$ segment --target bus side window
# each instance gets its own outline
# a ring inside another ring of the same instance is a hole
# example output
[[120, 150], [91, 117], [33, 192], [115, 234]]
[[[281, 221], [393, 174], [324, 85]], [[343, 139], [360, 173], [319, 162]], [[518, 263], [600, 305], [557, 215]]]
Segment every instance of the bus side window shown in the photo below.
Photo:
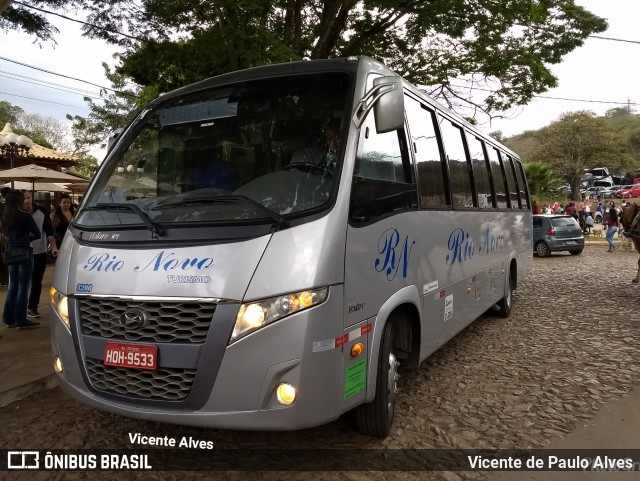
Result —
[[362, 127], [361, 144], [358, 150], [354, 172], [351, 197], [350, 214], [351, 221], [364, 222], [394, 211], [417, 206], [417, 195], [407, 148], [407, 144], [404, 131], [395, 131], [379, 134], [376, 129], [374, 115], [371, 111]]
[[487, 151], [489, 158], [494, 189], [496, 197], [497, 207], [500, 209], [508, 209], [506, 182], [501, 165], [498, 151], [493, 146], [487, 145]]
[[512, 210], [516, 210], [520, 208], [519, 202], [519, 198], [518, 187], [515, 177], [514, 169], [512, 160], [510, 156], [503, 153], [501, 153], [504, 167], [507, 179], [507, 183], [510, 195], [509, 194], [511, 205]]
[[521, 204], [523, 209], [529, 209], [528, 195], [527, 188], [525, 180], [525, 175], [523, 169], [522, 163], [512, 159], [515, 169], [516, 173], [516, 177], [519, 185], [519, 192]]
[[446, 207], [449, 203], [446, 195], [445, 166], [436, 134], [434, 113], [414, 99], [405, 95], [405, 106], [415, 155], [421, 207]]
[[488, 166], [484, 155], [483, 142], [472, 134], [468, 134], [467, 138], [470, 156], [474, 173], [475, 183], [478, 200], [478, 204], [481, 209], [489, 209], [495, 207], [491, 189]]
[[507, 155], [501, 151], [499, 152], [507, 186], [507, 201], [510, 208], [514, 210], [518, 208], [518, 197], [514, 174], [509, 162], [509, 159]]
[[472, 208], [476, 205], [473, 194], [470, 170], [463, 141], [463, 133], [462, 129], [444, 117], [438, 116], [438, 124], [439, 122], [444, 147], [448, 161], [452, 199], [454, 207], [468, 208]]

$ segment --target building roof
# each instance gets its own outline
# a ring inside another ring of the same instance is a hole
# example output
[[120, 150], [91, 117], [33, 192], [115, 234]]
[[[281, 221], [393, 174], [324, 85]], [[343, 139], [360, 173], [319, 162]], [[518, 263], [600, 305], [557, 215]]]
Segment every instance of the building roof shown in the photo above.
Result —
[[[68, 154], [61, 153], [34, 143], [29, 152], [26, 158], [17, 159], [16, 165], [35, 163], [41, 164], [48, 167], [55, 168], [54, 166], [60, 167], [65, 166], [69, 167], [74, 165], [76, 161], [74, 157]], [[5, 136], [13, 131], [10, 123], [6, 123], [2, 131], [0, 131], [0, 135]]]

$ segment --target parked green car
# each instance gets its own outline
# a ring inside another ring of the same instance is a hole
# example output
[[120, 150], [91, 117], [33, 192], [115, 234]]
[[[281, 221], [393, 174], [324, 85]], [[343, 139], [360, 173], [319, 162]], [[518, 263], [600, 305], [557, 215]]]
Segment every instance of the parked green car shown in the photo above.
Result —
[[578, 223], [573, 217], [566, 215], [543, 215], [533, 215], [533, 239], [534, 253], [541, 257], [547, 257], [553, 252], [569, 251], [572, 255], [579, 255], [584, 250], [584, 237], [583, 232]]

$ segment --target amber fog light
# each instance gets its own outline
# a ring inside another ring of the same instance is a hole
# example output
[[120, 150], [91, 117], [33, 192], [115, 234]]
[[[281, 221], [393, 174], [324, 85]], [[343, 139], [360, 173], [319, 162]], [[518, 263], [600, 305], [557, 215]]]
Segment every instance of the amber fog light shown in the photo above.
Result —
[[55, 372], [59, 374], [62, 373], [63, 369], [62, 362], [59, 356], [55, 356], [54, 359], [54, 368]]
[[357, 343], [352, 346], [351, 351], [351, 356], [353, 357], [357, 357], [363, 353], [364, 349], [364, 344], [362, 343]]
[[277, 400], [282, 404], [287, 406], [293, 404], [296, 398], [297, 393], [295, 388], [290, 384], [286, 383], [282, 383], [277, 386], [276, 392]]

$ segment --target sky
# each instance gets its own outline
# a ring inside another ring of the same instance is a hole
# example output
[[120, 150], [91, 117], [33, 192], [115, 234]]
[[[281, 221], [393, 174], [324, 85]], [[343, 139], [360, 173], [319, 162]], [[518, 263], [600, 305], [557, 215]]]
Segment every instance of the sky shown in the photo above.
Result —
[[[546, 126], [565, 112], [588, 109], [602, 116], [608, 109], [625, 105], [630, 102], [632, 108], [640, 109], [640, 39], [637, 23], [640, 16], [640, 3], [636, 0], [576, 0], [578, 4], [609, 21], [609, 30], [597, 35], [639, 42], [620, 42], [591, 38], [587, 39], [583, 46], [568, 54], [560, 64], [551, 67], [552, 72], [558, 77], [558, 87], [541, 95], [548, 97], [583, 100], [579, 102], [538, 97], [526, 106], [512, 110], [506, 119], [497, 119], [479, 126], [486, 132], [500, 130], [507, 136]], [[18, 32], [0, 33], [0, 99], [21, 107], [27, 113], [34, 113], [64, 121], [66, 114], [86, 116], [90, 111], [83, 99], [85, 93], [62, 91], [57, 88], [79, 89], [98, 95], [99, 87], [37, 70], [14, 63], [19, 62], [109, 88], [101, 63], [106, 62], [112, 66], [116, 63], [112, 56], [116, 49], [99, 40], [90, 40], [80, 36], [80, 24], [49, 15], [49, 19], [61, 32], [56, 36], [57, 46], [50, 43], [35, 44], [33, 37]], [[53, 88], [35, 84], [43, 81], [58, 84]], [[103, 152], [96, 150], [95, 155], [102, 161]]]

